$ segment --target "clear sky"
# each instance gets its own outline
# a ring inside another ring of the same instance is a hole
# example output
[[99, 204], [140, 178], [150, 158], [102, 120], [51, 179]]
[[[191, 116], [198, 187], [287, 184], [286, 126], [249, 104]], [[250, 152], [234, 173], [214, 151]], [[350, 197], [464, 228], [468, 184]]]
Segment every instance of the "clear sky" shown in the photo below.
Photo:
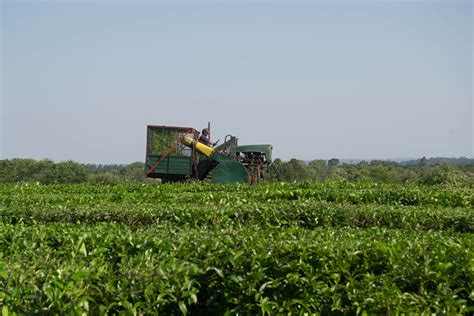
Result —
[[55, 161], [70, 160], [87, 163], [127, 163], [144, 160], [146, 124], [188, 126], [201, 129], [211, 121], [213, 140], [232, 134], [239, 138], [239, 144], [273, 143], [275, 157], [283, 159], [391, 159], [403, 157], [473, 157], [473, 1], [406, 1], [115, 1], [111, 0], [67, 1], [23, 1], [1, 0], [1, 131], [0, 158], [48, 158]]

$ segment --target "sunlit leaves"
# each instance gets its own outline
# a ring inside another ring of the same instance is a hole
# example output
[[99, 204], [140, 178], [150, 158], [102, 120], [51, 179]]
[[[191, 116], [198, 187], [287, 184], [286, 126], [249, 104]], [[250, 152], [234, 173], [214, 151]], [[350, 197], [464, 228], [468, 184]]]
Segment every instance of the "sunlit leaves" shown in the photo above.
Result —
[[301, 314], [357, 314], [426, 313], [455, 314], [472, 312], [474, 270], [472, 269], [474, 241], [473, 192], [465, 189], [448, 189], [441, 187], [406, 186], [336, 182], [304, 183], [275, 183], [258, 186], [197, 184], [92, 186], [88, 185], [0, 185], [0, 302], [3, 314], [157, 314]]

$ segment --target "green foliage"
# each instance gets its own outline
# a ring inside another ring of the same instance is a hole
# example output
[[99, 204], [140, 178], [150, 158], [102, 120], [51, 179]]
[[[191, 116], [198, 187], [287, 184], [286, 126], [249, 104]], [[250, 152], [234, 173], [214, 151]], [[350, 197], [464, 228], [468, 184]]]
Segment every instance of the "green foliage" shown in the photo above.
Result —
[[66, 161], [57, 163], [47, 160], [36, 161], [32, 159], [13, 159], [11, 160], [0, 160], [0, 183], [30, 182], [51, 183], [82, 183], [88, 180], [88, 174], [84, 165], [71, 161]]
[[397, 183], [401, 184], [408, 183], [414, 183], [426, 185], [440, 185], [456, 187], [474, 187], [474, 170], [468, 165], [430, 165], [426, 164], [410, 165], [403, 165], [395, 162], [375, 160], [369, 163], [364, 161], [358, 164], [342, 164], [336, 159], [332, 159], [327, 162], [323, 160], [316, 160], [306, 163], [300, 160], [293, 159], [287, 162], [276, 159], [272, 165], [267, 170], [266, 174], [267, 180], [272, 181], [284, 182], [311, 180], [311, 181], [338, 180], [344, 179], [355, 182]]
[[78, 222], [92, 224], [99, 221], [139, 225], [144, 225], [160, 222], [183, 226], [212, 225], [216, 222], [266, 226], [299, 226], [309, 228], [324, 226], [347, 227], [388, 227], [420, 230], [441, 229], [451, 229], [462, 232], [474, 232], [474, 198], [472, 190], [410, 185], [392, 185], [356, 184], [345, 182], [332, 182], [318, 183], [302, 182], [289, 184], [283, 183], [269, 183], [254, 187], [243, 185], [232, 191], [229, 186], [218, 186], [209, 184], [165, 185], [160, 186], [131, 184], [111, 186], [77, 185], [4, 185], [0, 187], [4, 195], [0, 197], [0, 201], [4, 207], [0, 212], [4, 223], [19, 223]]
[[[356, 165], [352, 164], [342, 164], [335, 158], [327, 162], [323, 160], [315, 160], [308, 163], [295, 159], [285, 162], [280, 159], [276, 159], [273, 164], [268, 167], [265, 174], [266, 181], [275, 182], [310, 181], [347, 180], [354, 182], [399, 183], [399, 184], [412, 183], [427, 185], [439, 185], [444, 186], [474, 188], [474, 168], [470, 165], [435, 165], [422, 163], [415, 165], [404, 165], [387, 161], [373, 161], [369, 163], [364, 161]], [[10, 160], [0, 160], [0, 183], [18, 183], [23, 182], [48, 184], [53, 183], [82, 183], [87, 182], [107, 184], [113, 184], [135, 182], [146, 182], [144, 162], [137, 162], [127, 165], [83, 165], [70, 161], [55, 163], [49, 160], [36, 161], [32, 159], [14, 159]], [[180, 146], [173, 155], [185, 154]]]
[[132, 182], [142, 182], [145, 180], [144, 169], [144, 164], [140, 162], [136, 162], [126, 166], [122, 169], [120, 171], [122, 178], [128, 179]]
[[45, 176], [43, 182], [46, 183], [84, 183], [87, 179], [87, 172], [84, 166], [75, 162], [71, 161], [67, 161], [61, 162], [55, 164], [50, 172], [49, 176]]
[[151, 143], [149, 147], [151, 155], [162, 155], [166, 153], [171, 149], [170, 155], [177, 156], [186, 156], [183, 150], [184, 146], [180, 144], [181, 143], [176, 144], [183, 135], [183, 131], [177, 131], [170, 129], [155, 129], [157, 130], [152, 130]]
[[472, 287], [474, 280], [472, 267], [474, 239], [474, 195], [472, 189], [462, 187], [339, 182], [268, 183], [253, 187], [248, 185], [176, 184], [155, 185], [135, 184], [102, 185], [98, 184], [0, 184], [0, 302], [3, 314], [209, 314], [466, 314], [473, 313]]
[[121, 182], [122, 182], [122, 178], [120, 176], [117, 172], [107, 171], [106, 172], [102, 172], [93, 174], [89, 177], [90, 182], [104, 184], [117, 184]]
[[468, 186], [470, 183], [470, 179], [466, 175], [450, 166], [445, 165], [443, 166], [437, 166], [424, 170], [420, 177], [420, 182], [427, 185], [435, 185], [458, 186]]
[[0, 183], [29, 182], [29, 181], [34, 182], [42, 182], [49, 178], [51, 174], [54, 167], [54, 163], [49, 160], [44, 160], [38, 161], [31, 159], [13, 159], [11, 160], [0, 160]]
[[44, 160], [38, 161], [31, 159], [13, 159], [11, 160], [0, 160], [0, 183], [38, 183], [48, 184], [59, 183], [83, 183], [87, 182], [107, 184], [114, 184], [128, 182], [142, 182], [145, 180], [144, 169], [144, 163], [140, 162], [136, 162], [128, 165], [110, 165], [106, 166], [98, 165], [85, 165], [71, 161], [67, 161], [55, 163], [49, 160]]

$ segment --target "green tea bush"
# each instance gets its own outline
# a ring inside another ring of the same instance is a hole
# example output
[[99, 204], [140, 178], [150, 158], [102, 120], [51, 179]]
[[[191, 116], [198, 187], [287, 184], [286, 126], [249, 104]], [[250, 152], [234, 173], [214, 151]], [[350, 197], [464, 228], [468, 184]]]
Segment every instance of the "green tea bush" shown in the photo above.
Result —
[[140, 185], [136, 184], [102, 185], [98, 184], [62, 185], [18, 184], [0, 185], [0, 302], [3, 314], [207, 314], [432, 314], [468, 314], [474, 312], [473, 296], [474, 272], [472, 268], [474, 239], [473, 191], [468, 189], [438, 186], [396, 185], [340, 182], [266, 183], [260, 186], [195, 184]]

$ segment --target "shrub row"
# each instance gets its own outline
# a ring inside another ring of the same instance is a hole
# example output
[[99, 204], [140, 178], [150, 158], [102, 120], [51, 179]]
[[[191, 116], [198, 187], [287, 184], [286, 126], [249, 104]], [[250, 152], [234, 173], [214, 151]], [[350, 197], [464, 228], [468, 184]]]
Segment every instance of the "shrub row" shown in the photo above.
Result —
[[34, 185], [28, 184], [14, 185], [4, 184], [0, 185], [0, 205], [19, 205], [27, 207], [37, 205], [59, 205], [64, 207], [82, 205], [94, 206], [104, 203], [112, 203], [154, 204], [161, 203], [232, 204], [250, 201], [259, 202], [314, 199], [321, 201], [340, 203], [363, 204], [373, 203], [377, 204], [452, 207], [474, 207], [474, 193], [473, 189], [463, 188], [451, 189], [443, 187], [408, 185], [336, 182], [302, 182], [300, 183], [269, 183], [257, 186], [233, 184], [214, 185], [201, 183], [189, 184], [170, 184], [162, 185], [146, 184], [134, 184], [109, 186], [88, 184], [74, 185]]
[[72, 313], [103, 314], [107, 313], [220, 314], [225, 312], [240, 313], [286, 313], [359, 314], [363, 312], [376, 314], [407, 313], [432, 313], [455, 314], [472, 312], [472, 289], [473, 279], [472, 260], [473, 238], [471, 234], [455, 234], [435, 231], [421, 232], [380, 228], [371, 229], [321, 228], [310, 230], [292, 227], [283, 230], [278, 228], [251, 226], [239, 229], [215, 227], [177, 229], [153, 225], [145, 228], [139, 228], [110, 223], [93, 225], [51, 223], [44, 225], [0, 225], [0, 299], [6, 310], [29, 314]]
[[255, 225], [271, 227], [286, 227], [297, 226], [309, 229], [322, 226], [347, 227], [384, 227], [400, 229], [428, 230], [432, 229], [443, 230], [450, 230], [466, 233], [474, 233], [474, 213], [471, 208], [433, 208], [414, 206], [368, 205], [359, 205], [331, 203], [314, 200], [299, 200], [282, 202], [269, 202], [264, 204], [254, 202], [220, 205], [144, 205], [122, 204], [113, 203], [100, 205], [93, 207], [84, 206], [70, 207], [46, 206], [35, 206], [28, 208], [21, 206], [0, 207], [1, 221], [6, 224], [24, 223], [28, 224], [58, 222], [81, 223], [93, 224], [97, 222], [114, 222], [129, 225], [143, 225], [158, 224], [164, 226], [184, 227], [185, 226], [194, 227], [219, 225], [223, 227], [238, 227], [248, 225]]

